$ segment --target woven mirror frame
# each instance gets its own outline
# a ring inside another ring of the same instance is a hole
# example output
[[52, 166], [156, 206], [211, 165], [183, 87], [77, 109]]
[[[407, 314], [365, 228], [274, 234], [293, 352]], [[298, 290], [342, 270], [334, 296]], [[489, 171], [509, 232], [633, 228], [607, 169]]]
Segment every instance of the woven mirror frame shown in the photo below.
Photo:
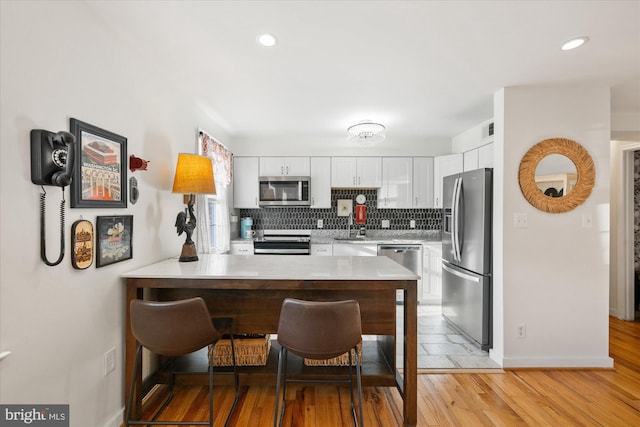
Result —
[[[542, 211], [550, 213], [562, 213], [570, 211], [582, 204], [591, 194], [595, 181], [595, 168], [592, 158], [582, 145], [573, 140], [560, 138], [553, 138], [541, 141], [529, 149], [520, 162], [519, 171], [519, 185], [525, 199], [533, 206]], [[562, 197], [553, 197], [545, 195], [537, 186], [535, 178], [536, 169], [541, 160], [550, 154], [558, 154], [568, 157], [574, 164], [576, 168], [577, 178], [574, 188], [567, 194]]]

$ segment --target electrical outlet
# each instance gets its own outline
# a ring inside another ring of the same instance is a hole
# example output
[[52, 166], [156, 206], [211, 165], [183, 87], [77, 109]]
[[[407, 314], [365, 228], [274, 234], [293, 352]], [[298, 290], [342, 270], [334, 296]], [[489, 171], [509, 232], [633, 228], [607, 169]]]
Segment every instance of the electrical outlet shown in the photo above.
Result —
[[106, 352], [104, 356], [104, 375], [106, 376], [110, 373], [115, 370], [116, 366], [116, 348], [114, 347]]
[[318, 219], [317, 222], [317, 227], [318, 229], [322, 229], [323, 227], [323, 221], [322, 219]]
[[390, 220], [382, 220], [381, 223], [381, 228], [386, 228], [386, 229], [390, 228]]
[[521, 213], [514, 213], [514, 227], [517, 228], [528, 228], [528, 219], [527, 214]]
[[525, 338], [526, 336], [526, 326], [524, 323], [520, 323], [517, 325], [516, 332], [516, 337], [519, 338]]
[[416, 228], [416, 221], [412, 219], [411, 221], [410, 219], [410, 228]]

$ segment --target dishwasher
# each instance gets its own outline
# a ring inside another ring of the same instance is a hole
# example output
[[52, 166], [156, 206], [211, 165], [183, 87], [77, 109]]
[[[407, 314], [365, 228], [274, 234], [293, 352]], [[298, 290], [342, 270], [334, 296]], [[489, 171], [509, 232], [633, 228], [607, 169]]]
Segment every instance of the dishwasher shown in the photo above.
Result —
[[[421, 278], [422, 274], [422, 245], [404, 244], [379, 244], [377, 251], [378, 256], [386, 256], [406, 268], [413, 272]], [[422, 298], [422, 281], [420, 278], [417, 282], [417, 300], [418, 304]], [[403, 291], [397, 290], [396, 303], [402, 303], [404, 299]]]

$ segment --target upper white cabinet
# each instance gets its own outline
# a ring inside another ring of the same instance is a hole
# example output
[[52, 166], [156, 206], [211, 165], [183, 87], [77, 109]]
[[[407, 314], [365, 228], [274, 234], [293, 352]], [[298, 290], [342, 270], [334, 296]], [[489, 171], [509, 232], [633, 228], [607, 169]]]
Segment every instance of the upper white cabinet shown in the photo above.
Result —
[[494, 168], [493, 155], [493, 151], [494, 143], [490, 143], [482, 146], [478, 148], [478, 168]]
[[493, 168], [493, 143], [489, 143], [474, 149], [464, 152], [464, 171], [474, 170], [480, 168]]
[[310, 157], [310, 173], [311, 181], [310, 185], [311, 197], [311, 208], [331, 209], [331, 157]]
[[384, 157], [382, 160], [382, 186], [378, 193], [378, 208], [413, 208], [413, 158], [409, 157]]
[[259, 207], [258, 203], [259, 189], [259, 166], [258, 157], [234, 157], [233, 163], [234, 171], [233, 180], [234, 208], [254, 209]]
[[463, 171], [469, 171], [473, 170], [478, 169], [478, 150], [477, 148], [465, 152], [463, 155]]
[[382, 185], [382, 157], [331, 157], [331, 186], [338, 188], [380, 188]]
[[451, 155], [439, 156], [434, 159], [434, 208], [442, 208], [442, 204], [443, 178], [450, 175], [462, 172], [463, 170], [463, 154], [449, 154]]
[[434, 207], [434, 157], [414, 157], [413, 162], [413, 208], [417, 208], [421, 209]]
[[310, 176], [310, 157], [259, 157], [260, 167], [260, 176]]

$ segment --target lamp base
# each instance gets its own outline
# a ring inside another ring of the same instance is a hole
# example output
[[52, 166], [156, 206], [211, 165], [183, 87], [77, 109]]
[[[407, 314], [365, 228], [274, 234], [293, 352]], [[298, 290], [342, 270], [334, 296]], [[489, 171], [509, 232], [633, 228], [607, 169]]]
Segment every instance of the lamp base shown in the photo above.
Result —
[[193, 243], [184, 243], [183, 245], [181, 254], [179, 260], [181, 262], [187, 262], [198, 261], [199, 259], [197, 255], [196, 245], [192, 242]]

